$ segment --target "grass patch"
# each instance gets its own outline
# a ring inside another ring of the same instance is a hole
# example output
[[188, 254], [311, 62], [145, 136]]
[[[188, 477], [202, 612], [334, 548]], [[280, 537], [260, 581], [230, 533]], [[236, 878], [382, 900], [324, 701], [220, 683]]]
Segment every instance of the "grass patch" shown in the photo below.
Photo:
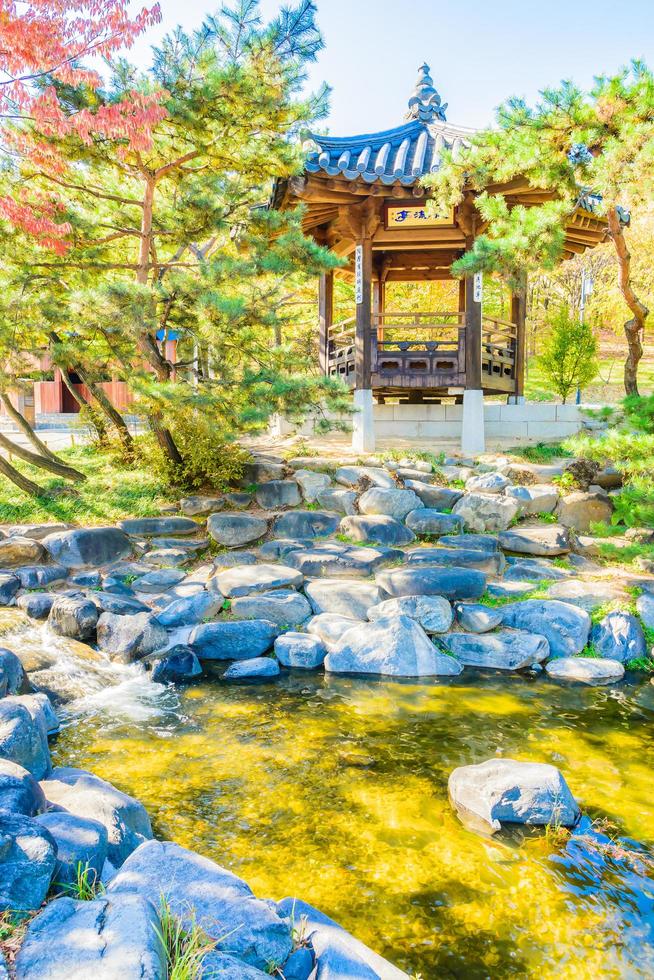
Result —
[[57, 895], [62, 895], [83, 901], [91, 901], [99, 895], [103, 894], [105, 889], [95, 870], [86, 863], [79, 862], [76, 868], [76, 876], [74, 881], [65, 883], [56, 882]]
[[4, 956], [11, 967], [23, 941], [26, 931], [31, 920], [39, 912], [35, 911], [26, 912], [22, 911], [6, 911], [0, 913], [0, 954]]
[[45, 472], [27, 464], [20, 466], [22, 472], [44, 487], [45, 495], [37, 498], [25, 496], [8, 480], [0, 478], [0, 523], [24, 523], [62, 521], [73, 524], [96, 525], [111, 523], [126, 517], [146, 517], [159, 515], [162, 506], [179, 498], [179, 492], [152, 473], [152, 468], [138, 461], [128, 464], [121, 463], [114, 453], [86, 445], [61, 450], [59, 454], [63, 460], [83, 472], [88, 479], [72, 487], [61, 478], [45, 476]]
[[625, 669], [631, 671], [640, 671], [648, 673], [654, 672], [654, 661], [646, 657], [644, 658], [635, 658], [625, 663]]
[[544, 443], [540, 442], [532, 446], [517, 447], [507, 450], [508, 454], [524, 459], [525, 461], [537, 464], [549, 464], [555, 459], [563, 457], [570, 457], [574, 454], [559, 442], [553, 443]]
[[195, 921], [192, 917], [188, 926], [177, 916], [173, 913], [167, 900], [162, 896], [160, 903], [159, 914], [160, 925], [157, 932], [163, 946], [167, 963], [167, 980], [196, 980], [200, 975], [202, 962], [205, 956], [216, 948], [218, 941], [213, 940]]

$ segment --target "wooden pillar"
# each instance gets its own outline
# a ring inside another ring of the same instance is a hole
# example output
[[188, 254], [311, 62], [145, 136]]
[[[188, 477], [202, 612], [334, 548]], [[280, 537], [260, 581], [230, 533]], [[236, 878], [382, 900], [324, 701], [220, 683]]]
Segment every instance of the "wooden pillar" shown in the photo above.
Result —
[[481, 372], [482, 307], [481, 302], [475, 302], [474, 295], [474, 277], [470, 276], [465, 278], [465, 316], [466, 338], [466, 389], [473, 390], [478, 390], [482, 389]]
[[333, 271], [321, 274], [319, 281], [319, 365], [324, 374], [328, 374], [329, 366], [329, 335], [333, 320]]
[[359, 255], [355, 254], [355, 263], [360, 263], [360, 291], [357, 297], [355, 335], [355, 388], [361, 390], [371, 389], [371, 345], [372, 321], [371, 294], [372, 272], [372, 238], [367, 236], [358, 242], [356, 248], [360, 250]]
[[526, 359], [526, 276], [524, 276], [522, 285], [511, 297], [511, 321], [517, 325], [517, 335], [514, 344], [514, 357], [515, 397], [524, 398], [524, 386]]

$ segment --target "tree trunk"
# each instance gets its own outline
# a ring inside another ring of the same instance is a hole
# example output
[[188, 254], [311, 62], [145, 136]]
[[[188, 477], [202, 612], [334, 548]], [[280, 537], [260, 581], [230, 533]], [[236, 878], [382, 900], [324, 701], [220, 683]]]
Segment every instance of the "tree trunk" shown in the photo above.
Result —
[[78, 367], [77, 372], [81, 380], [87, 387], [105, 415], [110, 421], [115, 428], [128, 458], [133, 458], [133, 439], [124, 418], [113, 405], [99, 384], [89, 379], [83, 371]]
[[45, 495], [45, 490], [41, 487], [22, 474], [15, 468], [5, 458], [0, 455], [0, 472], [24, 492], [31, 496], [37, 497]]
[[175, 466], [183, 466], [183, 459], [168, 428], [162, 425], [161, 421], [154, 415], [150, 415], [148, 418], [149, 423], [163, 452]]
[[9, 452], [42, 469], [44, 469], [57, 475], [75, 482], [81, 482], [86, 480], [86, 476], [78, 470], [63, 463], [33, 453], [18, 444], [14, 443], [2, 433], [0, 433], [0, 446]]
[[[106, 443], [107, 439], [107, 429], [100, 414], [93, 408], [80, 392], [77, 391], [70, 377], [69, 369], [64, 367], [59, 367], [62, 378], [67, 389], [81, 409], [86, 409], [89, 421], [96, 431], [97, 439], [98, 443]], [[61, 341], [57, 334], [52, 330], [49, 334], [50, 341], [55, 344], [59, 344]]]
[[616, 207], [612, 205], [607, 214], [609, 233], [616, 251], [618, 262], [618, 284], [624, 299], [633, 315], [624, 325], [628, 351], [624, 369], [624, 386], [627, 395], [638, 395], [637, 375], [639, 363], [643, 355], [642, 338], [649, 310], [636, 295], [631, 282], [630, 271], [631, 256], [628, 250], [618, 212]]
[[13, 404], [7, 392], [1, 392], [0, 397], [8, 415], [17, 424], [24, 434], [32, 444], [39, 454], [56, 462], [63, 463], [61, 459], [54, 454], [38, 436], [27, 419]]

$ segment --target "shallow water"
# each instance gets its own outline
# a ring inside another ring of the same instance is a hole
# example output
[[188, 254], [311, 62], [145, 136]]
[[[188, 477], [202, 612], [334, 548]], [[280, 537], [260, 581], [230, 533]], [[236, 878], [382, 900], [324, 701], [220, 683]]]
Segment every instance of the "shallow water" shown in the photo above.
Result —
[[[293, 672], [270, 684], [227, 686], [214, 679], [181, 691], [150, 683], [138, 668], [116, 668], [110, 683], [94, 663], [91, 691], [63, 706], [64, 728], [54, 747], [55, 762], [89, 768], [143, 801], [152, 816], [156, 833], [206, 854], [245, 878], [259, 896], [279, 899], [291, 893], [316, 905], [402, 968], [421, 977], [637, 977], [654, 975], [654, 881], [647, 877], [654, 865], [653, 739], [654, 687], [641, 679], [610, 688], [561, 687], [542, 679], [467, 673], [449, 683], [373, 681]], [[496, 755], [554, 763], [561, 768], [585, 813], [609, 826], [611, 836], [634, 839], [598, 849], [564, 833], [506, 834], [488, 840], [463, 829], [447, 800], [447, 776], [454, 767]], [[43, 636], [21, 633], [23, 647], [38, 646]]]

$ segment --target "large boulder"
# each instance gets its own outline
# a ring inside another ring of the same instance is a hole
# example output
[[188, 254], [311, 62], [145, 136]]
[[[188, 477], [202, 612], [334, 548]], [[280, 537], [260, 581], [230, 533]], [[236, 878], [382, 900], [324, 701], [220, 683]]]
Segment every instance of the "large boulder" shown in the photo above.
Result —
[[490, 472], [470, 477], [466, 482], [465, 487], [466, 492], [472, 493], [499, 494], [512, 485], [512, 480], [498, 472]]
[[275, 640], [274, 651], [279, 663], [288, 668], [315, 669], [322, 665], [326, 654], [326, 648], [319, 638], [306, 633], [289, 631], [280, 636]]
[[232, 598], [278, 589], [300, 588], [304, 580], [304, 575], [295, 568], [277, 564], [259, 564], [239, 566], [219, 572], [216, 577], [218, 588], [223, 595]]
[[147, 901], [137, 895], [118, 895], [109, 897], [101, 896], [89, 902], [65, 897], [52, 901], [30, 924], [15, 963], [17, 980], [130, 980], [163, 980], [167, 977], [166, 956], [159, 934], [158, 901]]
[[169, 517], [138, 518], [125, 519], [119, 522], [118, 526], [129, 535], [140, 537], [150, 537], [162, 535], [189, 535], [197, 533], [199, 529], [199, 525], [188, 517]]
[[91, 528], [77, 528], [47, 535], [42, 542], [44, 548], [55, 561], [69, 568], [82, 567], [86, 565], [102, 565], [128, 557], [132, 552], [132, 544], [128, 535], [118, 527], [93, 527]]
[[391, 489], [395, 488], [395, 482], [392, 476], [384, 469], [380, 467], [358, 466], [345, 466], [338, 469], [335, 474], [335, 478], [336, 482], [342, 485], [351, 487], [358, 486], [374, 486], [386, 489]]
[[311, 538], [325, 536], [335, 533], [338, 528], [340, 520], [340, 514], [326, 511], [304, 511], [298, 510], [284, 513], [276, 518], [273, 525], [273, 536], [279, 538]]
[[270, 509], [274, 510], [281, 507], [291, 507], [299, 505], [302, 499], [298, 485], [294, 480], [273, 480], [260, 484], [255, 493], [257, 504], [263, 509]]
[[367, 612], [368, 620], [373, 621], [391, 616], [405, 615], [419, 623], [426, 633], [444, 633], [451, 628], [453, 617], [452, 609], [449, 602], [440, 595], [418, 595], [389, 599], [370, 607]]
[[610, 523], [613, 510], [612, 502], [606, 493], [577, 491], [561, 497], [557, 507], [556, 512], [560, 524], [583, 533], [588, 532], [592, 523]]
[[211, 538], [219, 544], [233, 548], [254, 542], [266, 534], [268, 527], [267, 521], [262, 518], [251, 515], [239, 513], [212, 513], [209, 517], [207, 523], [207, 529]]
[[34, 718], [21, 698], [13, 699], [5, 698], [0, 701], [0, 759], [15, 763], [27, 770], [37, 779], [41, 779], [49, 772], [51, 767], [46, 728]]
[[588, 613], [576, 607], [557, 600], [545, 600], [531, 599], [510, 604], [502, 608], [502, 621], [505, 626], [540, 634], [546, 638], [550, 647], [550, 652], [553, 657], [562, 657], [573, 656], [581, 652], [587, 644], [591, 626], [591, 621]]
[[636, 617], [630, 613], [619, 611], [611, 611], [601, 621], [593, 626], [590, 635], [590, 642], [599, 656], [624, 663], [637, 659], [643, 659], [647, 657], [648, 651], [642, 627]]
[[41, 784], [48, 802], [72, 814], [100, 823], [106, 828], [108, 837], [108, 857], [114, 867], [119, 867], [132, 852], [143, 842], [152, 838], [151, 824], [146, 811], [140, 802], [99, 777], [85, 771], [68, 767], [57, 767], [52, 772], [51, 776]]
[[433, 485], [423, 482], [423, 479], [413, 480], [410, 479], [405, 481], [405, 486], [413, 491], [420, 499], [426, 508], [442, 511], [444, 508], [451, 509], [463, 495], [463, 491], [458, 489]]
[[247, 884], [230, 872], [211, 861], [173, 843], [152, 840], [144, 844], [131, 855], [108, 886], [107, 895], [112, 900], [117, 896], [135, 893], [158, 906], [163, 895], [168, 902], [172, 912], [186, 924], [196, 923], [233, 955], [252, 965], [265, 970], [271, 962], [283, 964], [292, 950], [291, 929], [275, 912], [272, 904], [256, 898]]
[[20, 765], [0, 758], [0, 812], [7, 812], [21, 814], [27, 816], [33, 816], [45, 808], [45, 796], [36, 778]]
[[515, 499], [520, 505], [522, 515], [526, 516], [553, 512], [560, 498], [560, 493], [554, 485], [538, 484], [529, 486], [507, 486], [504, 492], [507, 497]]
[[549, 644], [544, 636], [519, 630], [502, 630], [495, 633], [452, 633], [439, 639], [445, 648], [463, 664], [468, 666], [506, 670], [518, 670], [544, 660], [549, 656]]
[[305, 596], [293, 590], [289, 591], [280, 590], [269, 593], [260, 593], [234, 599], [231, 604], [230, 613], [234, 619], [243, 620], [261, 619], [270, 621], [281, 628], [300, 625], [312, 615], [311, 606]]
[[391, 489], [385, 489], [374, 487], [361, 494], [358, 503], [360, 513], [366, 515], [381, 515], [391, 517], [401, 522], [411, 511], [424, 506], [421, 500], [412, 490], [395, 488]]
[[326, 474], [307, 469], [299, 469], [293, 473], [294, 479], [300, 487], [304, 500], [308, 503], [312, 503], [319, 499], [319, 495], [330, 487], [332, 482], [331, 477]]
[[278, 663], [275, 659], [268, 657], [259, 657], [250, 659], [232, 662], [222, 675], [222, 679], [227, 681], [234, 680], [267, 680], [280, 674], [280, 668]]
[[455, 514], [445, 513], [424, 506], [420, 509], [412, 511], [407, 515], [405, 523], [416, 535], [433, 535], [437, 536], [455, 533], [463, 530], [463, 519]]
[[439, 567], [419, 566], [390, 569], [384, 569], [376, 574], [375, 579], [378, 585], [391, 597], [426, 595], [440, 595], [450, 600], [459, 599], [477, 599], [484, 593], [486, 585], [486, 576], [478, 570], [458, 567]]
[[384, 617], [371, 623], [362, 623], [345, 632], [331, 648], [325, 660], [325, 670], [336, 673], [371, 674], [406, 677], [456, 675], [463, 669], [458, 661], [436, 649], [421, 626], [414, 620], [405, 615]]
[[55, 599], [49, 613], [48, 622], [49, 628], [56, 634], [81, 640], [86, 640], [94, 637], [98, 620], [98, 610], [96, 606], [89, 598], [60, 597]]
[[229, 621], [197, 625], [189, 636], [189, 644], [200, 660], [243, 660], [258, 657], [267, 652], [272, 646], [276, 637], [281, 631], [281, 627], [269, 621], [253, 619], [255, 620]]
[[520, 513], [520, 503], [514, 499], [494, 494], [467, 493], [453, 506], [452, 513], [462, 518], [466, 529], [470, 531], [478, 532], [499, 531], [507, 529], [516, 516]]
[[356, 619], [364, 620], [367, 616], [369, 608], [379, 602], [382, 598], [380, 590], [377, 585], [363, 582], [325, 579], [312, 581], [306, 585], [305, 591], [313, 610], [316, 614], [325, 613], [333, 613]]
[[46, 897], [55, 868], [56, 854], [56, 844], [50, 834], [34, 820], [21, 814], [0, 812], [0, 912], [37, 910]]
[[566, 554], [571, 550], [570, 540], [568, 530], [562, 526], [549, 524], [544, 526], [513, 528], [499, 533], [498, 537], [502, 549], [520, 554], [553, 557]]
[[451, 801], [461, 818], [475, 828], [492, 833], [498, 832], [503, 823], [537, 825], [574, 826], [580, 815], [580, 810], [559, 770], [553, 766], [540, 763], [520, 762], [509, 759], [491, 759], [480, 764], [460, 767], [452, 772], [447, 783]]
[[503, 572], [505, 565], [505, 559], [502, 552], [487, 552], [480, 549], [469, 549], [446, 547], [439, 547], [435, 548], [423, 548], [407, 553], [407, 563], [411, 566], [423, 565], [446, 566], [455, 566], [467, 568], [475, 568], [487, 574], [495, 576]]
[[285, 474], [286, 468], [283, 462], [259, 458], [250, 462], [246, 463], [243, 469], [243, 477], [240, 485], [247, 487], [251, 487], [272, 480], [282, 480]]
[[556, 680], [571, 681], [592, 685], [603, 685], [621, 680], [624, 676], [625, 670], [623, 665], [620, 661], [611, 659], [578, 656], [576, 657], [564, 657], [555, 659], [546, 664], [545, 668], [547, 675]]
[[158, 683], [174, 683], [179, 684], [188, 682], [202, 675], [202, 668], [200, 662], [191, 648], [183, 644], [178, 644], [170, 649], [152, 665], [152, 681]]
[[88, 869], [91, 881], [99, 882], [101, 873], [108, 851], [108, 836], [106, 827], [100, 822], [63, 811], [50, 811], [36, 816], [36, 821], [49, 832], [56, 844], [56, 863], [53, 878], [56, 885], [73, 885], [77, 882], [79, 869]]
[[26, 693], [31, 689], [22, 663], [18, 656], [10, 650], [0, 647], [0, 697]]
[[214, 616], [219, 612], [223, 602], [222, 596], [214, 592], [200, 591], [193, 595], [175, 599], [156, 614], [159, 624], [167, 629], [172, 629], [185, 626], [194, 625]]
[[317, 500], [320, 505], [329, 511], [345, 515], [354, 515], [356, 511], [355, 503], [357, 498], [357, 493], [354, 491], [328, 488], [319, 492], [317, 496]]
[[0, 568], [10, 568], [41, 560], [44, 555], [44, 548], [40, 543], [30, 538], [16, 536], [0, 540]]
[[43, 592], [36, 592], [32, 593], [25, 593], [16, 599], [16, 606], [32, 619], [42, 620], [47, 619], [55, 599], [54, 594]]
[[164, 647], [167, 641], [166, 630], [155, 616], [148, 612], [138, 613], [131, 615], [119, 615], [107, 612], [101, 614], [97, 623], [97, 638], [98, 648], [109, 655], [110, 659], [123, 663], [132, 663]]
[[391, 517], [380, 515], [358, 516], [345, 516], [340, 523], [340, 530], [342, 534], [358, 542], [365, 542], [369, 541], [383, 546], [400, 546], [409, 544], [416, 540], [415, 535], [408, 527]]

